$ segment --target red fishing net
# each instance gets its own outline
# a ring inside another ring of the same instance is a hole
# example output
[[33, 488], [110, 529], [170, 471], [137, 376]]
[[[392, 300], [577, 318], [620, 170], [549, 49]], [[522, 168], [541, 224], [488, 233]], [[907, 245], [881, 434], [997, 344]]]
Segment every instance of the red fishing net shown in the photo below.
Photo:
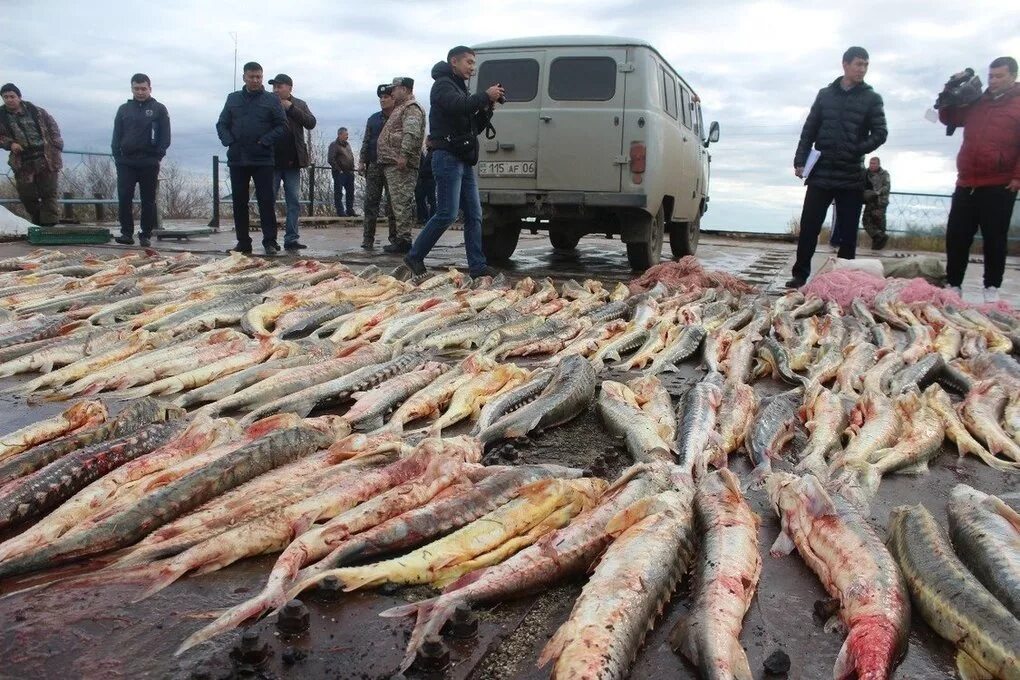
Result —
[[672, 290], [699, 288], [724, 288], [736, 294], [752, 292], [756, 288], [725, 272], [706, 270], [694, 256], [685, 256], [679, 260], [664, 263], [651, 267], [639, 277], [630, 282], [629, 287], [632, 294], [644, 292], [660, 282]]

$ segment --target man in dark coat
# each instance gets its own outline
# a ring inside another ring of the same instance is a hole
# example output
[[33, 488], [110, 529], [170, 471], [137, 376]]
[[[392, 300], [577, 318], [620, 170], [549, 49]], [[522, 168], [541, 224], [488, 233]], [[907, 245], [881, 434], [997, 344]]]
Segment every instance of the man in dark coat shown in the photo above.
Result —
[[431, 73], [434, 80], [430, 95], [429, 128], [428, 146], [433, 150], [432, 169], [436, 184], [437, 210], [414, 242], [404, 261], [414, 275], [419, 276], [425, 273], [424, 259], [445, 231], [457, 218], [459, 208], [464, 210], [464, 237], [469, 273], [476, 277], [490, 273], [482, 248], [481, 231], [481, 205], [474, 168], [478, 160], [477, 136], [490, 122], [494, 105], [505, 96], [501, 85], [493, 85], [483, 92], [470, 94], [465, 82], [474, 74], [476, 60], [474, 51], [462, 45], [450, 50], [445, 61], [435, 64]]
[[278, 97], [263, 88], [263, 68], [257, 62], [247, 62], [243, 68], [244, 88], [228, 95], [216, 125], [217, 133], [222, 144], [228, 148], [227, 155], [233, 203], [233, 212], [237, 244], [233, 251], [250, 254], [253, 248], [249, 231], [249, 182], [254, 181], [263, 238], [262, 243], [267, 255], [276, 255], [279, 251], [273, 189], [275, 145], [287, 131], [286, 115]]
[[984, 261], [984, 301], [991, 304], [998, 301], [1006, 263], [1009, 227], [1020, 184], [1020, 85], [1017, 81], [1018, 63], [1013, 57], [999, 57], [989, 65], [988, 89], [978, 100], [968, 106], [940, 108], [939, 117], [944, 124], [964, 128], [963, 142], [957, 157], [958, 179], [952, 200], [946, 235], [947, 286], [960, 293], [974, 237], [979, 228], [982, 232]]
[[20, 90], [14, 83], [6, 83], [0, 89], [3, 105], [0, 109], [0, 147], [10, 152], [8, 162], [13, 171], [18, 195], [33, 224], [41, 226], [52, 226], [60, 222], [57, 198], [58, 179], [62, 164], [63, 139], [56, 121], [46, 110], [22, 99]]
[[[839, 258], [854, 259], [865, 185], [863, 158], [885, 142], [888, 135], [882, 98], [864, 80], [869, 64], [869, 55], [863, 47], [851, 47], [843, 55], [842, 63], [844, 74], [818, 93], [803, 128], [794, 160], [795, 176], [805, 179], [807, 187], [801, 217], [796, 261], [787, 287], [798, 288], [807, 282], [819, 234], [830, 204], [835, 202], [836, 220], [839, 226]], [[819, 155], [813, 167], [806, 169], [812, 149]]]
[[126, 245], [134, 245], [133, 204], [136, 184], [139, 188], [141, 205], [139, 242], [142, 247], [149, 247], [152, 232], [157, 222], [156, 193], [160, 164], [171, 143], [171, 129], [167, 108], [151, 96], [151, 81], [145, 73], [135, 73], [130, 80], [132, 98], [120, 106], [115, 117], [111, 146], [116, 165], [119, 206], [118, 215], [121, 233], [114, 241]]
[[334, 204], [337, 217], [356, 217], [353, 207], [354, 203], [355, 169], [353, 150], [349, 142], [349, 133], [347, 127], [339, 127], [336, 139], [328, 146], [327, 157], [331, 169], [334, 186]]
[[282, 182], [284, 189], [286, 212], [284, 247], [289, 253], [307, 248], [299, 242], [300, 192], [300, 171], [310, 164], [308, 147], [305, 137], [305, 131], [314, 129], [317, 122], [305, 101], [292, 95], [293, 81], [288, 74], [279, 74], [269, 82], [285, 111], [287, 120], [287, 131], [276, 144], [274, 150], [274, 192], [278, 194]]

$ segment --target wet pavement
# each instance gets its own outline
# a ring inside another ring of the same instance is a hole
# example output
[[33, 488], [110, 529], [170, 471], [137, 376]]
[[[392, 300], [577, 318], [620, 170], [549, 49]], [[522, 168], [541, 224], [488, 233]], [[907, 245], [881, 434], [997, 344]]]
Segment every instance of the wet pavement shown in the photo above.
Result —
[[[77, 677], [219, 678], [237, 676], [230, 654], [241, 636], [238, 630], [176, 658], [171, 654], [181, 641], [227, 607], [246, 599], [259, 589], [276, 556], [270, 555], [243, 561], [213, 574], [186, 577], [144, 602], [130, 603], [142, 588], [137, 584], [72, 587], [62, 584], [17, 592], [21, 587], [53, 581], [54, 573], [0, 583], [0, 678], [72, 676]], [[283, 639], [273, 616], [251, 625], [271, 653], [254, 676], [274, 678], [389, 678], [396, 671], [412, 622], [377, 617], [387, 607], [430, 596], [427, 587], [349, 594], [328, 602], [320, 592], [307, 592], [302, 598], [311, 611], [311, 629], [298, 639]], [[742, 638], [755, 678], [766, 678], [762, 660], [782, 648], [792, 660], [789, 678], [816, 679], [830, 677], [843, 636], [825, 632], [813, 613], [815, 602], [827, 597], [816, 577], [796, 554], [776, 559], [767, 554], [780, 526], [762, 491], [751, 491], [747, 497], [762, 521], [759, 537], [763, 568], [759, 589], [745, 620]], [[533, 665], [543, 645], [568, 615], [584, 579], [579, 577], [535, 596], [482, 609], [476, 638], [450, 642], [451, 666], [443, 677], [478, 680], [549, 677]], [[591, 468], [611, 479], [630, 463], [621, 442], [605, 433], [593, 407], [566, 425], [490, 451], [486, 462], [551, 462]], [[891, 508], [904, 503], [923, 503], [945, 527], [945, 505], [950, 488], [962, 481], [992, 494], [1015, 488], [1015, 480], [972, 459], [959, 460], [950, 444], [925, 476], [892, 475], [883, 481], [869, 520], [882, 537]], [[573, 256], [552, 253], [544, 236], [523, 236], [515, 275], [594, 276], [603, 280], [630, 279], [622, 243], [587, 237]], [[718, 243], [707, 237], [699, 254], [706, 267], [762, 278], [765, 286], [786, 275], [789, 244], [746, 242]], [[696, 670], [670, 650], [665, 640], [690, 605], [692, 582], [685, 578], [634, 662], [631, 678], [697, 678]], [[893, 677], [914, 680], [953, 677], [952, 650], [916, 616], [912, 619], [909, 652]], [[4, 416], [0, 431], [10, 431], [64, 409], [66, 404], [27, 404], [19, 396], [0, 394]], [[336, 255], [337, 246], [352, 239], [336, 229], [307, 231], [308, 256]], [[463, 264], [459, 233], [451, 231], [430, 266]], [[681, 373], [667, 375], [664, 380], [675, 401], [703, 372], [689, 363]], [[398, 262], [396, 257], [369, 256], [340, 248], [343, 261], [356, 265]], [[745, 477], [751, 467], [745, 456], [736, 454], [730, 460], [735, 473]], [[1, 244], [0, 258], [31, 250], [26, 244]], [[222, 250], [224, 234], [203, 240], [203, 250]], [[754, 385], [762, 396], [782, 389], [768, 380]], [[59, 573], [92, 572], [102, 562], [92, 562]], [[0, 379], [0, 392], [25, 379]], [[601, 378], [621, 379], [626, 375], [610, 371]]]

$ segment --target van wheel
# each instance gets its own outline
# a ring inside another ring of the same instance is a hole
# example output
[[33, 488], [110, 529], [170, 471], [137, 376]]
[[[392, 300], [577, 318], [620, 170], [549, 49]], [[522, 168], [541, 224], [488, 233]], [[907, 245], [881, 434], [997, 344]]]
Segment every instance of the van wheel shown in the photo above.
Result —
[[674, 258], [678, 259], [688, 255], [695, 255], [700, 237], [700, 215], [692, 221], [687, 223], [678, 223], [670, 225], [670, 246], [671, 252]]
[[515, 226], [502, 225], [493, 232], [488, 234], [482, 233], [482, 249], [487, 260], [498, 261], [508, 260], [514, 252], [518, 244], [520, 233], [520, 226]]
[[580, 239], [580, 235], [576, 235], [569, 232], [550, 230], [549, 237], [551, 244], [555, 249], [562, 250], [572, 250], [576, 248]]
[[664, 212], [661, 206], [651, 222], [650, 229], [649, 241], [627, 243], [627, 253], [630, 266], [634, 271], [643, 271], [660, 262], [664, 235]]

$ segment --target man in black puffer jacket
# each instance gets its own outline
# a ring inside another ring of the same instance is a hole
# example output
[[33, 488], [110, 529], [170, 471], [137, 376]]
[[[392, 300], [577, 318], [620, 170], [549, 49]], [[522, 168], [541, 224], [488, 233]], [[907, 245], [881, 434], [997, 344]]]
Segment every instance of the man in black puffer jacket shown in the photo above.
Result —
[[144, 73], [135, 73], [130, 80], [133, 98], [120, 106], [116, 114], [111, 147], [116, 164], [118, 187], [120, 235], [114, 241], [131, 246], [134, 242], [133, 202], [136, 184], [139, 189], [141, 206], [139, 242], [144, 247], [149, 247], [151, 235], [157, 221], [156, 190], [160, 164], [171, 142], [171, 129], [167, 108], [151, 96], [151, 80]]
[[796, 261], [793, 268], [793, 277], [786, 286], [797, 289], [807, 282], [820, 230], [830, 205], [834, 200], [840, 240], [838, 258], [854, 260], [865, 185], [864, 156], [880, 147], [886, 140], [888, 134], [882, 98], [864, 80], [869, 65], [869, 55], [863, 47], [850, 47], [842, 57], [844, 75], [819, 91], [804, 125], [794, 160], [795, 176], [805, 178], [805, 169], [812, 146], [819, 154], [817, 161], [806, 177], [807, 188], [802, 211]]
[[459, 208], [464, 211], [464, 236], [469, 272], [474, 278], [490, 273], [482, 248], [481, 233], [481, 205], [474, 168], [478, 160], [477, 136], [489, 123], [495, 103], [504, 97], [503, 87], [495, 84], [483, 92], [470, 94], [465, 83], [475, 72], [475, 52], [468, 47], [458, 46], [449, 51], [447, 61], [437, 63], [432, 70], [433, 83], [430, 99], [428, 147], [433, 150], [432, 169], [436, 185], [437, 208], [405, 257], [404, 262], [416, 277], [425, 273], [424, 259], [448, 227], [456, 220]]
[[273, 184], [275, 156], [274, 146], [287, 131], [286, 123], [287, 119], [279, 98], [263, 88], [263, 69], [257, 62], [247, 62], [243, 68], [244, 88], [229, 94], [215, 127], [221, 143], [228, 148], [227, 155], [233, 203], [233, 215], [237, 244], [233, 251], [250, 254], [253, 248], [249, 231], [249, 182], [254, 181], [263, 238], [262, 242], [267, 256], [279, 253]]

